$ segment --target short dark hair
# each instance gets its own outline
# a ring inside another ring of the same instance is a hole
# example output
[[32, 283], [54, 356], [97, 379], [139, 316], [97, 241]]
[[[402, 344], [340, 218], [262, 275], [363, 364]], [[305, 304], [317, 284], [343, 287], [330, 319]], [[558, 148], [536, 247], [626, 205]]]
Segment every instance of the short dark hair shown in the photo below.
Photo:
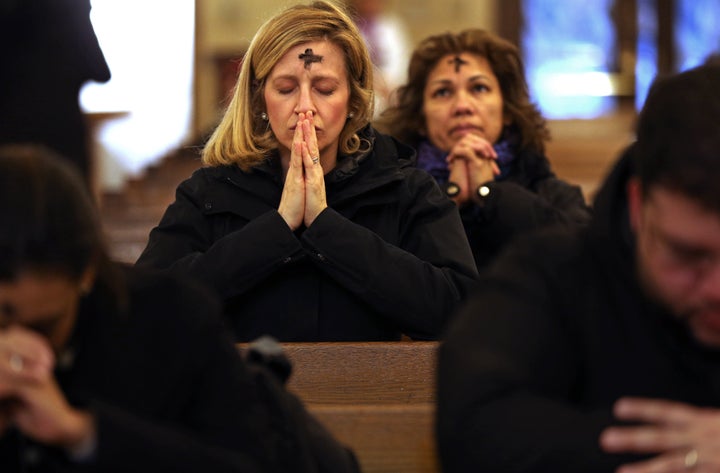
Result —
[[638, 176], [646, 194], [655, 186], [660, 186], [686, 195], [712, 211], [720, 213], [720, 93], [720, 65], [706, 64], [678, 74], [660, 77], [654, 81], [638, 119], [637, 128], [637, 139], [634, 148]]
[[21, 271], [52, 271], [77, 281], [91, 264], [102, 265], [109, 261], [105, 247], [98, 215], [94, 202], [78, 173], [66, 160], [44, 146], [33, 144], [11, 144], [0, 146], [0, 213], [2, 220], [0, 227], [0, 280], [13, 280]]

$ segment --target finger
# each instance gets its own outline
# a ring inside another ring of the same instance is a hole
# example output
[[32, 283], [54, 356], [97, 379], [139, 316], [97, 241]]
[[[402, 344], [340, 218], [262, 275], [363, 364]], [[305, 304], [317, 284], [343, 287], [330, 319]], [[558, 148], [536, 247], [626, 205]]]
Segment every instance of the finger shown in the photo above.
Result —
[[295, 131], [292, 145], [290, 165], [291, 171], [294, 167], [294, 170], [302, 175], [303, 162], [302, 155], [302, 144], [304, 143], [302, 137], [302, 122], [298, 122]]
[[[320, 155], [317, 142], [316, 131], [314, 126], [313, 113], [308, 111], [307, 118], [303, 123], [304, 140], [307, 145], [308, 156], [310, 157], [310, 162], [305, 164], [308, 166], [314, 166], [308, 170], [317, 171], [321, 170], [320, 161]], [[318, 168], [320, 169], [313, 169]]]
[[470, 147], [463, 144], [458, 144], [452, 148], [449, 158], [452, 160], [456, 160], [461, 159], [467, 161], [471, 160], [476, 159], [476, 155], [474, 150]]
[[672, 428], [662, 427], [611, 427], [602, 432], [600, 439], [601, 446], [608, 452], [656, 453], [663, 452], [680, 448], [685, 447], [688, 442], [686, 436], [681, 432]]
[[685, 454], [681, 451], [676, 451], [671, 453], [660, 455], [651, 459], [636, 462], [623, 465], [618, 469], [616, 473], [672, 473], [689, 471], [685, 463]]
[[614, 407], [614, 413], [619, 419], [641, 421], [659, 424], [684, 424], [690, 421], [697, 416], [698, 412], [697, 408], [685, 404], [672, 401], [642, 398], [634, 398], [626, 397], [617, 401]]
[[495, 159], [497, 158], [497, 154], [494, 148], [490, 142], [479, 135], [471, 134], [465, 136], [461, 142], [468, 146], [478, 157]]
[[310, 110], [306, 116], [307, 127], [306, 132], [305, 139], [309, 146], [311, 152], [316, 153], [318, 152], [317, 138], [316, 133], [316, 129], [314, 123], [314, 115]]
[[314, 155], [311, 156], [308, 145], [305, 141], [301, 145], [301, 152], [303, 165], [305, 168], [306, 173], [310, 173], [314, 171], [314, 169], [319, 162], [319, 157]]
[[497, 159], [497, 154], [493, 146], [487, 141], [483, 140], [479, 143], [476, 143], [473, 147], [473, 149], [478, 156], [482, 158], [491, 159]]
[[13, 326], [3, 331], [0, 337], [0, 372], [21, 378], [35, 378], [42, 379], [50, 375], [53, 369], [55, 361], [54, 354], [48, 343], [43, 337], [36, 333], [19, 326]]

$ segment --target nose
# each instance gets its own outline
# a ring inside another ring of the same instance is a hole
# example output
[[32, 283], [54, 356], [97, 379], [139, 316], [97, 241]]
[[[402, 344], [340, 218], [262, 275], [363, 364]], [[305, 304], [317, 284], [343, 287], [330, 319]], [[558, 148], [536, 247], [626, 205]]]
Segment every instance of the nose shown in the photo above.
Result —
[[300, 92], [298, 96], [298, 101], [295, 107], [294, 111], [296, 114], [301, 113], [306, 113], [311, 110], [315, 115], [316, 110], [312, 96], [310, 87], [301, 87]]
[[473, 105], [471, 97], [466, 90], [461, 89], [456, 93], [453, 111], [453, 115], [467, 115], [473, 113]]

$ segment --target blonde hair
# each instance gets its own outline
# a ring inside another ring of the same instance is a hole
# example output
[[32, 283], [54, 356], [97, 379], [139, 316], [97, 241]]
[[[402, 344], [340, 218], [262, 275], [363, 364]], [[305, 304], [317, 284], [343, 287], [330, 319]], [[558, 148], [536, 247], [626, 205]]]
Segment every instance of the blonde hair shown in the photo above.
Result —
[[210, 166], [236, 164], [246, 171], [264, 161], [273, 149], [277, 149], [278, 142], [268, 124], [260, 115], [266, 109], [263, 94], [267, 78], [274, 67], [290, 48], [312, 41], [326, 40], [338, 46], [344, 53], [350, 92], [348, 108], [349, 117], [340, 135], [340, 153], [353, 154], [359, 150], [361, 142], [357, 132], [368, 124], [373, 114], [372, 65], [366, 45], [356, 25], [342, 8], [327, 1], [316, 1], [308, 5], [293, 5], [265, 22], [256, 33], [244, 57], [233, 96], [222, 119], [203, 149], [202, 158], [204, 164]]

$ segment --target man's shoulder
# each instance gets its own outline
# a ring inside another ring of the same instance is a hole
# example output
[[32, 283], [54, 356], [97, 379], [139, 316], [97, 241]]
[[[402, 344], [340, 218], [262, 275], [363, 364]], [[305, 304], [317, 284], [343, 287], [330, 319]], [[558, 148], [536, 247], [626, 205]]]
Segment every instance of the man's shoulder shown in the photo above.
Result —
[[596, 259], [596, 250], [592, 245], [588, 236], [587, 228], [553, 225], [534, 230], [516, 237], [504, 247], [484, 272], [491, 277], [529, 280], [534, 279], [542, 280], [546, 284], [572, 284], [580, 279], [580, 276], [596, 266], [592, 261]]

